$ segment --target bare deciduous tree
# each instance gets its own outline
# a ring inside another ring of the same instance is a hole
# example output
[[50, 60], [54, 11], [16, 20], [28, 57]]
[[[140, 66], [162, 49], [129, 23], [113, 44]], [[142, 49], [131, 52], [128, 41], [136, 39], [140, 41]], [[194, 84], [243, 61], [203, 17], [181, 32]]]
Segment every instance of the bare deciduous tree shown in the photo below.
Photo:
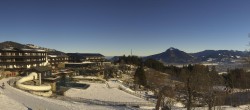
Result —
[[157, 103], [155, 108], [157, 109], [155, 110], [159, 110], [160, 108], [160, 107], [164, 110], [171, 110], [173, 105], [175, 102], [174, 97], [175, 99], [175, 92], [174, 87], [166, 86], [164, 86], [159, 92], [157, 100]]

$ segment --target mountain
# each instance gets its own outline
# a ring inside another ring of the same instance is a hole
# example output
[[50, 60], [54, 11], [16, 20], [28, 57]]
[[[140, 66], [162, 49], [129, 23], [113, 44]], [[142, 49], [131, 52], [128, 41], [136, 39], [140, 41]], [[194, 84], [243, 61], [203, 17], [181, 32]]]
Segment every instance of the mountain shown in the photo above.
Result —
[[[250, 56], [250, 52], [243, 51], [227, 50], [205, 50], [200, 52], [194, 53], [187, 53], [178, 49], [172, 47], [163, 52], [158, 54], [147, 56], [148, 57], [143, 57], [143, 59], [149, 59], [149, 58], [153, 59], [158, 60], [166, 64], [183, 64], [190, 63], [209, 62], [232, 62], [237, 61], [237, 60], [242, 58], [243, 57], [248, 57]], [[53, 49], [37, 46], [33, 44], [21, 44], [16, 42], [10, 41], [6, 41], [1, 43], [0, 44], [0, 49], [42, 49], [47, 51], [48, 53], [48, 55], [66, 55], [66, 53]], [[115, 61], [119, 59], [119, 57], [117, 56], [110, 59], [111, 61]]]
[[176, 63], [180, 64], [193, 62], [195, 58], [189, 54], [185, 52], [175, 48], [172, 47], [168, 49], [164, 52], [157, 54], [145, 57], [145, 59], [149, 59], [149, 58], [153, 59], [158, 60], [164, 63]]
[[237, 60], [243, 58], [241, 57], [246, 57], [250, 56], [250, 53], [245, 51], [226, 50], [205, 50], [200, 52], [194, 53], [186, 53], [178, 49], [171, 47], [164, 52], [157, 54], [145, 57], [145, 59], [151, 58], [157, 60], [158, 60], [166, 64], [180, 64], [191, 63], [210, 62], [220, 62], [231, 63]]
[[48, 55], [66, 55], [65, 53], [54, 49], [51, 49], [38, 46], [31, 44], [23, 44], [11, 41], [6, 41], [1, 43], [0, 44], [0, 49], [39, 49], [46, 50], [48, 53]]
[[115, 56], [105, 56], [105, 59], [109, 60], [113, 60], [114, 57], [115, 59]]
[[26, 45], [11, 41], [4, 41], [6, 42], [1, 42], [0, 45], [0, 49], [8, 49], [12, 48], [19, 49], [25, 49], [23, 48], [28, 49], [34, 49]]
[[190, 54], [197, 58], [197, 60], [202, 61], [211, 61], [211, 60], [219, 62], [224, 61], [231, 61], [233, 59], [240, 59], [242, 57], [246, 57], [250, 55], [249, 52], [242, 51], [226, 50], [206, 50], [199, 52]]
[[45, 50], [48, 52], [48, 55], [64, 55], [62, 56], [66, 55], [66, 53], [53, 49], [42, 47], [32, 44], [27, 44], [25, 45], [31, 48], [33, 48]]

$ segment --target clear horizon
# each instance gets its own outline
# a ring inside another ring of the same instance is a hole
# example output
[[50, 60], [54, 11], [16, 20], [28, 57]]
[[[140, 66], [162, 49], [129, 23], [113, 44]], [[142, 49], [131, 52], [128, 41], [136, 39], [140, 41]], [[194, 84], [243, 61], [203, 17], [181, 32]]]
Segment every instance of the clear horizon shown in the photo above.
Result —
[[250, 40], [248, 36], [250, 25], [249, 21], [250, 17], [248, 10], [250, 10], [250, 1], [246, 0], [236, 1], [238, 0], [219, 0], [221, 1], [211, 0], [207, 1], [193, 0], [186, 1], [182, 0], [160, 0], [156, 1], [152, 0], [104, 0], [75, 0], [71, 1], [67, 0], [44, 0], [40, 1], [26, 0], [19, 1], [17, 0], [0, 1], [0, 41], [12, 41], [27, 44], [32, 44], [65, 52], [94, 53], [100, 53], [106, 56], [110, 56], [129, 55], [132, 48], [134, 55], [145, 56], [160, 53], [171, 47], [177, 48], [188, 53], [191, 53], [206, 50], [238, 50], [243, 51], [249, 48], [248, 44]]

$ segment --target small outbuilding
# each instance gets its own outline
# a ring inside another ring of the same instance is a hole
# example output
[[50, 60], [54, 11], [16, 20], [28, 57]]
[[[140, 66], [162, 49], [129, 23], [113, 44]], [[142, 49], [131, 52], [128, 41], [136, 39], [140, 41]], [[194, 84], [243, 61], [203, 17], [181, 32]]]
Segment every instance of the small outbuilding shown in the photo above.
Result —
[[25, 71], [26, 75], [30, 74], [32, 72], [41, 73], [41, 79], [47, 78], [52, 76], [52, 68], [47, 66], [39, 66], [41, 67], [36, 67], [29, 69]]

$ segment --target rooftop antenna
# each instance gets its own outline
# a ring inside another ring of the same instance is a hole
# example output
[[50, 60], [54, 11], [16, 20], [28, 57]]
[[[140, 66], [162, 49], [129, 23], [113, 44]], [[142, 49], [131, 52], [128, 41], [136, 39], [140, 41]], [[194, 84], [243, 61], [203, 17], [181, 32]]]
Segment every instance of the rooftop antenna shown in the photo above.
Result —
[[131, 57], [133, 55], [132, 52], [132, 48], [131, 51]]

